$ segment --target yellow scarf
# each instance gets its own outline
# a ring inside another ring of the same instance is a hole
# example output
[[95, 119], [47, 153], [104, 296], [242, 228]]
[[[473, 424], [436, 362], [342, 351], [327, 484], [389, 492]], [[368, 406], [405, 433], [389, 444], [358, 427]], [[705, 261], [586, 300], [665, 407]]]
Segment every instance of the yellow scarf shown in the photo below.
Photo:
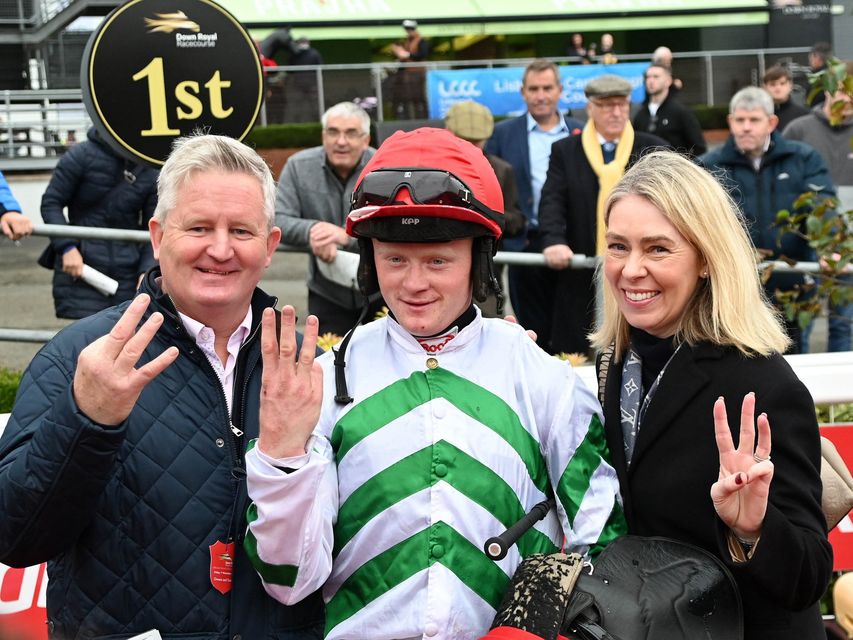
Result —
[[634, 142], [634, 131], [631, 123], [627, 122], [616, 147], [614, 160], [609, 163], [604, 163], [603, 153], [596, 128], [590, 118], [582, 131], [582, 146], [587, 159], [598, 178], [599, 184], [596, 217], [596, 255], [603, 255], [605, 247], [605, 235], [604, 212], [605, 204], [611, 190], [622, 176], [629, 161]]

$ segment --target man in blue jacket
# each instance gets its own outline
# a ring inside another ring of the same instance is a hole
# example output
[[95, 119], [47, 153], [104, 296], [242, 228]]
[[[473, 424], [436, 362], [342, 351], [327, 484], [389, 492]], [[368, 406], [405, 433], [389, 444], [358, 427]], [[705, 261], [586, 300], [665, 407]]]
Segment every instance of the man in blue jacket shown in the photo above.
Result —
[[31, 233], [33, 228], [32, 223], [26, 216], [21, 213], [21, 206], [13, 195], [3, 174], [0, 171], [0, 231], [11, 240], [16, 240]]
[[[543, 247], [539, 227], [538, 211], [541, 191], [546, 179], [552, 143], [567, 137], [580, 134], [584, 124], [575, 119], [563, 116], [557, 108], [562, 91], [559, 69], [553, 62], [538, 58], [525, 67], [521, 91], [528, 111], [520, 116], [497, 124], [485, 148], [486, 153], [500, 157], [511, 165], [517, 182], [518, 200], [528, 228], [518, 236], [504, 239], [504, 250], [542, 253]], [[522, 326], [536, 332], [538, 344], [544, 349], [550, 349], [554, 297], [557, 277], [556, 272], [545, 267], [510, 266], [508, 272], [509, 290], [513, 310]]]
[[47, 596], [49, 638], [126, 638], [154, 628], [167, 638], [308, 640], [321, 638], [322, 604], [315, 594], [296, 607], [283, 607], [266, 595], [241, 546], [246, 527], [245, 442], [258, 434], [261, 378], [260, 321], [263, 310], [277, 301], [256, 287], [281, 237], [273, 223], [275, 186], [267, 166], [255, 152], [233, 139], [203, 134], [179, 140], [160, 173], [158, 206], [149, 225], [154, 255], [161, 263], [146, 273], [136, 298], [69, 325], [38, 353], [26, 371], [0, 447], [0, 562], [21, 567], [47, 561], [50, 578]]
[[[87, 140], [74, 145], [60, 158], [42, 197], [41, 214], [46, 224], [142, 230], [146, 228], [156, 206], [157, 170], [144, 164], [131, 162], [116, 154], [93, 126], [87, 134]], [[58, 318], [79, 319], [128, 300], [134, 296], [142, 274], [154, 264], [150, 246], [137, 243], [61, 237], [53, 237], [39, 263], [54, 270], [52, 290], [56, 314]], [[106, 296], [82, 279], [84, 264], [118, 281], [118, 287], [114, 295]]]
[[[806, 239], [787, 232], [780, 238], [775, 222], [777, 213], [783, 209], [793, 210], [795, 201], [802, 193], [814, 191], [824, 196], [835, 196], [835, 188], [825, 162], [815, 149], [803, 143], [784, 139], [776, 130], [778, 119], [774, 112], [773, 98], [764, 90], [756, 87], [747, 87], [737, 92], [730, 101], [728, 121], [731, 134], [722, 147], [698, 157], [699, 163], [716, 173], [735, 199], [749, 224], [749, 232], [756, 247], [772, 260], [782, 256], [799, 261], [810, 261], [816, 258]], [[805, 280], [801, 273], [773, 273], [765, 285], [768, 294], [775, 302], [775, 291], [790, 291]], [[793, 342], [791, 353], [800, 353], [802, 349], [800, 328], [795, 321], [785, 323]]]

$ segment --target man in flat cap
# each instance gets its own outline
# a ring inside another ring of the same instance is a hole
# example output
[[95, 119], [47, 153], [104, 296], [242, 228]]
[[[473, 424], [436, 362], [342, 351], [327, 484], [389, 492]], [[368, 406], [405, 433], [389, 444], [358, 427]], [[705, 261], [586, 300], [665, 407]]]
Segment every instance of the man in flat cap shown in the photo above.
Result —
[[586, 336], [592, 330], [595, 316], [595, 296], [592, 269], [569, 269], [574, 254], [602, 255], [604, 247], [604, 204], [610, 191], [628, 167], [649, 147], [669, 147], [665, 140], [647, 133], [635, 132], [629, 120], [631, 84], [624, 78], [613, 75], [602, 75], [591, 80], [585, 88], [589, 118], [580, 136], [569, 137], [553, 144], [539, 210], [540, 229], [543, 235], [544, 256], [548, 267], [559, 271], [555, 298], [551, 350], [555, 353], [588, 353], [590, 349]]

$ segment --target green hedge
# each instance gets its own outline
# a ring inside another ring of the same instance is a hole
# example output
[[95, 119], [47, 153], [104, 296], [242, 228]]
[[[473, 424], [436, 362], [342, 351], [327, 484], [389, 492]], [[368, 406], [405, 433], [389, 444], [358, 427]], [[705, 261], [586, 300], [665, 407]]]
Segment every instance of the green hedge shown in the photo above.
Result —
[[0, 368], [0, 413], [10, 413], [18, 387], [22, 377], [22, 372], [14, 371], [8, 369]]
[[716, 129], [728, 129], [727, 119], [728, 109], [728, 105], [695, 105], [691, 107], [703, 130]]
[[249, 145], [259, 149], [272, 148], [304, 148], [313, 147], [321, 144], [322, 129], [320, 123], [302, 123], [280, 124], [254, 127], [244, 141]]

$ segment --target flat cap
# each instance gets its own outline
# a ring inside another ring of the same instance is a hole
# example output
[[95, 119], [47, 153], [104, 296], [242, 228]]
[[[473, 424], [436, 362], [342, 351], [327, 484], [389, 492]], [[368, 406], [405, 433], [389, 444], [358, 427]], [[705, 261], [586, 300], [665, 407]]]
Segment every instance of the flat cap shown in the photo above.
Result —
[[622, 77], [614, 75], [601, 75], [588, 82], [585, 87], [585, 94], [587, 98], [603, 98], [617, 96], [629, 96], [632, 91], [632, 85], [628, 80]]
[[474, 101], [469, 100], [454, 103], [450, 108], [445, 116], [445, 127], [457, 136], [466, 140], [476, 142], [490, 138], [494, 128], [494, 122], [493, 115], [487, 107]]
[[417, 29], [418, 25], [417, 21], [412, 19], [406, 19], [402, 21], [402, 27], [405, 29]]

